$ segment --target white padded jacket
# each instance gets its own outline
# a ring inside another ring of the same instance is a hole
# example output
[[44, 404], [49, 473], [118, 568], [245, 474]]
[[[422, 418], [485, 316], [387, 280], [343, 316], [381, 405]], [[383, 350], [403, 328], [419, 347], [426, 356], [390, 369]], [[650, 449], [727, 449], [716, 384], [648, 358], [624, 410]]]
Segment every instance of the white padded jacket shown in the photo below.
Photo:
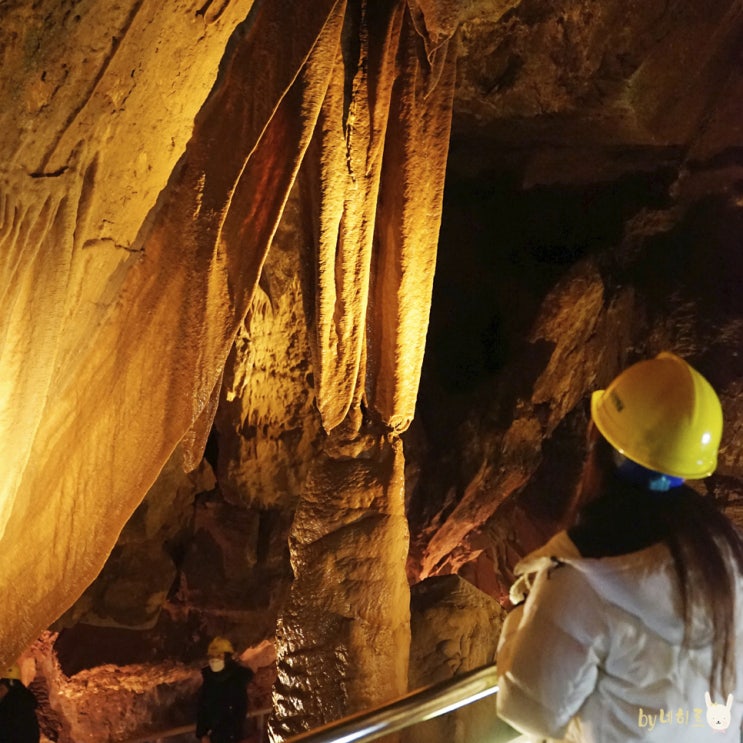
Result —
[[711, 659], [710, 632], [701, 617], [693, 624], [688, 648], [683, 646], [684, 627], [675, 572], [669, 550], [662, 543], [621, 557], [583, 558], [564, 531], [517, 565], [518, 580], [512, 589], [512, 599], [519, 600], [528, 589], [528, 598], [507, 616], [498, 646], [499, 691], [497, 701], [498, 716], [538, 740], [561, 740], [573, 743], [631, 743], [638, 740], [656, 743], [740, 743], [743, 708], [743, 582], [739, 580], [736, 629], [737, 688], [724, 690], [725, 698], [708, 696]]

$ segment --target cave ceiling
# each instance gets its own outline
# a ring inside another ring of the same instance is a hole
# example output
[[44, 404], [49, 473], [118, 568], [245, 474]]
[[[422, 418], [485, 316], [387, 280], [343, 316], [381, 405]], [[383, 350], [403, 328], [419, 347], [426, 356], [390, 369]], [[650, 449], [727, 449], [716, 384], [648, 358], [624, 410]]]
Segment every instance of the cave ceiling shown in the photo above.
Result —
[[[555, 530], [580, 468], [587, 395], [632, 361], [668, 348], [690, 359], [721, 392], [726, 430], [718, 473], [701, 486], [741, 520], [743, 341], [743, 8], [738, 1], [424, 0], [401, 2], [178, 2], [166, 10], [147, 0], [109, 4], [88, 0], [0, 1], [0, 237], [2, 290], [0, 452], [7, 463], [0, 506], [3, 549], [19, 567], [2, 575], [12, 586], [0, 652], [15, 655], [48, 628], [32, 650], [52, 692], [82, 676], [155, 663], [166, 677], [173, 664], [199, 665], [208, 636], [225, 632], [265, 671], [255, 697], [265, 701], [280, 669], [274, 702], [290, 722], [295, 712], [281, 676], [312, 661], [286, 652], [302, 635], [368, 598], [370, 584], [401, 598], [430, 576], [458, 574], [496, 600], [504, 596], [515, 560]], [[376, 666], [359, 649], [374, 635], [404, 644], [407, 608], [381, 628], [334, 628], [370, 678], [401, 661], [374, 648]], [[66, 701], [49, 717], [59, 730], [85, 729], [86, 701], [73, 715]], [[354, 528], [364, 507], [375, 513], [346, 545], [341, 529]], [[170, 677], [192, 694], [194, 681], [179, 665]], [[375, 695], [349, 682], [354, 705]], [[277, 739], [310, 723], [306, 720], [273, 730]], [[309, 595], [321, 595], [322, 612], [307, 611]], [[312, 545], [333, 544], [335, 565]], [[329, 659], [325, 676], [349, 674]], [[362, 564], [360, 545], [367, 545], [373, 568]], [[317, 710], [314, 721], [348, 709]], [[398, 548], [409, 529], [409, 554]]]

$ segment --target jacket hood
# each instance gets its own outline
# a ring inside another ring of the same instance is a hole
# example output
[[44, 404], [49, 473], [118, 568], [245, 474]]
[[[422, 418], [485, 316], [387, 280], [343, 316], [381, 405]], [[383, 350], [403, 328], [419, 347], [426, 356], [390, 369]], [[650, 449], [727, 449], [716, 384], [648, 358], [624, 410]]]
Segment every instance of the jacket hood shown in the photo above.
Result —
[[[664, 543], [658, 543], [639, 551], [619, 556], [595, 558], [583, 558], [565, 531], [560, 532], [541, 548], [524, 558], [515, 568], [515, 573], [525, 579], [528, 586], [531, 582], [529, 576], [549, 565], [565, 564], [579, 570], [596, 593], [604, 600], [622, 609], [632, 615], [650, 630], [674, 645], [683, 643], [685, 630], [681, 597], [676, 573], [670, 551]], [[695, 612], [688, 639], [692, 645], [705, 644], [711, 638], [702, 612]]]

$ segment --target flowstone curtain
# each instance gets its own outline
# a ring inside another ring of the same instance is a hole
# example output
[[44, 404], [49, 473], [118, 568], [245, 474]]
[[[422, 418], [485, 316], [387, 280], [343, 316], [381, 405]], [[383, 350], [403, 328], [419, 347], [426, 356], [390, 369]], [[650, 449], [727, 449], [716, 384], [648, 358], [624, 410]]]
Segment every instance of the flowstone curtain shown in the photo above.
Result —
[[[340, 15], [337, 1], [272, 2], [258, 4], [236, 37], [236, 48], [214, 91], [198, 115], [189, 144], [160, 197], [149, 181], [158, 148], [171, 146], [168, 120], [149, 121], [143, 108], [124, 118], [100, 106], [103, 89], [107, 106], [121, 85], [130, 85], [129, 102], [140, 87], [153, 107], [163, 84], [169, 90], [168, 107], [185, 106], [199, 87], [186, 71], [201, 65], [200, 40], [241, 8], [232, 4], [217, 19], [187, 17], [188, 29], [172, 28], [163, 4], [136, 2], [113, 52], [94, 69], [82, 65], [70, 74], [91, 75], [77, 86], [89, 96], [85, 105], [48, 123], [67, 128], [51, 140], [82, 138], [60, 166], [45, 156], [33, 178], [13, 167], [3, 177], [2, 347], [0, 361], [4, 410], [2, 434], [4, 527], [0, 577], [4, 598], [0, 628], [0, 656], [8, 661], [70, 605], [98, 573], [124, 524], [184, 436], [197, 453], [210, 424], [209, 407], [238, 324], [247, 310], [260, 267], [325, 93], [320, 89], [302, 89], [296, 79], [331, 22]], [[116, 146], [117, 135], [127, 162], [142, 162], [139, 171], [121, 173], [110, 165], [121, 153]], [[155, 61], [145, 65], [142, 35], [158, 22], [163, 29], [146, 50]], [[173, 54], [172, 68], [165, 68], [169, 43], [177, 47], [190, 32], [193, 46]], [[112, 211], [109, 203], [124, 176], [131, 178]], [[38, 140], [45, 122], [44, 110], [27, 136]], [[141, 192], [150, 195], [149, 215], [133, 197]], [[109, 6], [101, 2], [88, 13], [105, 17]], [[135, 205], [140, 209], [140, 225], [130, 224]], [[57, 27], [30, 30], [48, 33], [50, 45]], [[212, 79], [220, 59], [211, 53]], [[84, 128], [89, 117], [98, 128]], [[85, 106], [99, 108], [87, 117]], [[154, 150], [147, 160], [145, 142]], [[222, 27], [221, 54], [227, 37]], [[251, 6], [243, 2], [242, 19]], [[22, 122], [27, 110], [15, 112]]]
[[[80, 22], [115, 22], [120, 31], [97, 66], [74, 66], [41, 106], [36, 78], [22, 79], [29, 44], [8, 50], [1, 84], [22, 89], [2, 115], [20, 122], [15, 139], [5, 131], [0, 140], [8, 164], [0, 176], [0, 288], [4, 301], [0, 313], [0, 448], [4, 461], [0, 509], [3, 603], [0, 631], [0, 659], [8, 660], [60, 615], [97, 575], [124, 524], [179, 443], [189, 464], [198, 461], [210, 426], [225, 359], [249, 304], [286, 199], [304, 160], [314, 206], [316, 265], [314, 329], [318, 403], [326, 430], [333, 431], [364, 398], [391, 432], [401, 432], [412, 418], [430, 301], [454, 80], [454, 53], [444, 36], [432, 45], [419, 7], [410, 12], [405, 3], [328, 0], [227, 3], [211, 13], [188, 15], [186, 29], [174, 27], [163, 4], [140, 0], [127, 9], [97, 3]], [[216, 60], [238, 20], [248, 18], [233, 36], [229, 59], [195, 121], [186, 147], [187, 123], [216, 76]], [[58, 24], [37, 27], [20, 15], [6, 18], [28, 36], [48, 34], [39, 50], [63, 43]], [[47, 126], [50, 145], [26, 157], [23, 137], [36, 142]], [[168, 109], [159, 119], [147, 117], [156, 100]], [[58, 104], [67, 83], [81, 94]], [[210, 56], [198, 53], [206, 39], [213, 39]], [[177, 119], [179, 140], [167, 131]], [[43, 59], [47, 81], [53, 64]]]

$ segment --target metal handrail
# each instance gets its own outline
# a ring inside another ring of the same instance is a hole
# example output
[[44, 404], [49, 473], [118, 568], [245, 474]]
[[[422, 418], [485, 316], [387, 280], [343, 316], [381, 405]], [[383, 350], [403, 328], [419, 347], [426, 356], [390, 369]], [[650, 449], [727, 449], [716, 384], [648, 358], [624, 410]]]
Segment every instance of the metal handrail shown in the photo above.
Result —
[[[438, 717], [498, 692], [496, 665], [488, 665], [459, 676], [418, 690], [380, 707], [352, 715], [288, 739], [285, 743], [365, 743], [414, 725]], [[507, 734], [502, 740], [512, 740], [521, 734], [501, 722]]]
[[[496, 665], [487, 665], [453, 678], [417, 690], [376, 708], [354, 714], [290, 738], [284, 743], [365, 743], [446, 714], [484, 698], [497, 694], [498, 690]], [[492, 740], [502, 743], [515, 740], [522, 735], [502, 721], [495, 719]], [[195, 731], [194, 724], [130, 739], [125, 743], [138, 743]], [[263, 716], [271, 710], [250, 710], [248, 716]]]

